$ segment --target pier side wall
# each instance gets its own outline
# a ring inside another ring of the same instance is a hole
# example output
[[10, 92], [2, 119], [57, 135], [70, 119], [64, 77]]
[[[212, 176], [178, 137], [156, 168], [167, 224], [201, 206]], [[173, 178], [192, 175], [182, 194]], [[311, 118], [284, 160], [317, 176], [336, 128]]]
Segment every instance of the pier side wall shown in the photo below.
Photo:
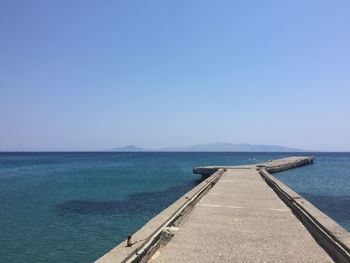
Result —
[[267, 183], [276, 193], [280, 198], [292, 211], [303, 224], [323, 249], [337, 262], [350, 262], [350, 237], [349, 233], [333, 220], [326, 215], [301, 196], [292, 190], [270, 174], [264, 169], [259, 170], [259, 172], [262, 177]]
[[[95, 263], [134, 262], [146, 262], [158, 248], [163, 240], [164, 234], [170, 236], [163, 232], [170, 232], [172, 227], [176, 227], [181, 221], [191, 210], [196, 204], [213, 186], [218, 181], [225, 170], [223, 169], [219, 169], [207, 179], [185, 194], [174, 203], [162, 212], [153, 218], [144, 226], [138, 231], [131, 236], [131, 246], [126, 246], [127, 240], [124, 241], [116, 247], [95, 261]], [[170, 240], [166, 240], [167, 243]]]

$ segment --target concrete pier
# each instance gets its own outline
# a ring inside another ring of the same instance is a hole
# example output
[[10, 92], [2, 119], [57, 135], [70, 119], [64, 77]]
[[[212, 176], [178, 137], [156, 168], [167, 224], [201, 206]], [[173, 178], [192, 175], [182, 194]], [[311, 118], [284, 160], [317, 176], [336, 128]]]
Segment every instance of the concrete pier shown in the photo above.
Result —
[[226, 169], [224, 170], [233, 169], [257, 169], [255, 168], [265, 169], [267, 172], [272, 173], [286, 170], [307, 165], [312, 164], [314, 160], [314, 156], [308, 156], [304, 157], [290, 157], [273, 160], [264, 163], [247, 165], [233, 166], [211, 166], [197, 167], [193, 168], [193, 173], [197, 174], [201, 174], [203, 179], [207, 178], [220, 169]]
[[326, 252], [321, 248], [290, 210], [266, 184], [257, 171], [252, 169], [228, 169], [219, 181], [213, 188], [197, 205], [190, 215], [180, 224], [179, 229], [171, 241], [153, 257], [153, 262], [280, 262], [333, 262]]
[[149, 222], [133, 236], [134, 246], [126, 247], [124, 242], [98, 260], [97, 263], [119, 262], [249, 262], [350, 262], [350, 237], [349, 233], [303, 198], [272, 176], [269, 172], [275, 172], [313, 163], [313, 157], [291, 157], [271, 161], [260, 164], [236, 166], [215, 166], [194, 168], [194, 173], [200, 173], [206, 179], [199, 185]]

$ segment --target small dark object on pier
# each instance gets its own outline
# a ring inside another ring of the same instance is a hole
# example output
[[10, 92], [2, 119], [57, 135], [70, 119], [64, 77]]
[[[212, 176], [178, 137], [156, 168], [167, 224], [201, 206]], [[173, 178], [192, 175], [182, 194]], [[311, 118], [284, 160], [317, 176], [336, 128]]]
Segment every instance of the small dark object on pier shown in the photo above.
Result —
[[132, 235], [128, 235], [127, 238], [127, 245], [125, 246], [130, 247], [132, 246], [132, 242], [131, 241]]

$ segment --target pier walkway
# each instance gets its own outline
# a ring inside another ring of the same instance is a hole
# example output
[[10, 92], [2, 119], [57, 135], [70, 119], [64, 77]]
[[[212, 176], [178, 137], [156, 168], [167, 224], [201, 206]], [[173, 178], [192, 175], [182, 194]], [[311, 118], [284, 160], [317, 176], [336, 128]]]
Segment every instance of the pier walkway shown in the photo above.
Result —
[[171, 240], [166, 246], [155, 253], [151, 262], [250, 262], [333, 262], [326, 252], [321, 248], [306, 229], [261, 177], [255, 169], [228, 169], [207, 195], [202, 198], [187, 218], [180, 224], [179, 229]]
[[201, 174], [204, 180], [166, 209], [152, 219], [138, 231], [96, 261], [96, 263], [135, 262], [165, 263], [180, 262], [296, 262], [350, 262], [350, 234], [344, 229], [301, 196], [273, 177], [270, 173], [281, 171], [313, 163], [314, 157], [303, 157], [299, 156], [272, 160], [265, 163], [236, 166], [219, 166], [197, 167], [193, 169], [194, 173]]

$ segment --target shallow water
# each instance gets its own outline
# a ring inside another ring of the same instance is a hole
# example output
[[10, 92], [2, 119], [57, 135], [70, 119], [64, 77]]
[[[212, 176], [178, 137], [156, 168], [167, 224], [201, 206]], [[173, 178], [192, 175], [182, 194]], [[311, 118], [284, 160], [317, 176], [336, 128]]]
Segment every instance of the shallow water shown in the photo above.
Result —
[[[108, 251], [142, 226], [150, 219], [200, 182], [200, 176], [191, 174], [193, 166], [204, 165], [234, 165], [260, 162], [297, 154], [285, 153], [0, 153], [0, 200], [1, 204], [0, 221], [0, 262], [91, 262]], [[316, 153], [316, 164], [276, 174], [278, 178], [300, 193], [349, 230], [350, 226], [349, 196], [350, 192], [350, 154], [343, 154]]]

